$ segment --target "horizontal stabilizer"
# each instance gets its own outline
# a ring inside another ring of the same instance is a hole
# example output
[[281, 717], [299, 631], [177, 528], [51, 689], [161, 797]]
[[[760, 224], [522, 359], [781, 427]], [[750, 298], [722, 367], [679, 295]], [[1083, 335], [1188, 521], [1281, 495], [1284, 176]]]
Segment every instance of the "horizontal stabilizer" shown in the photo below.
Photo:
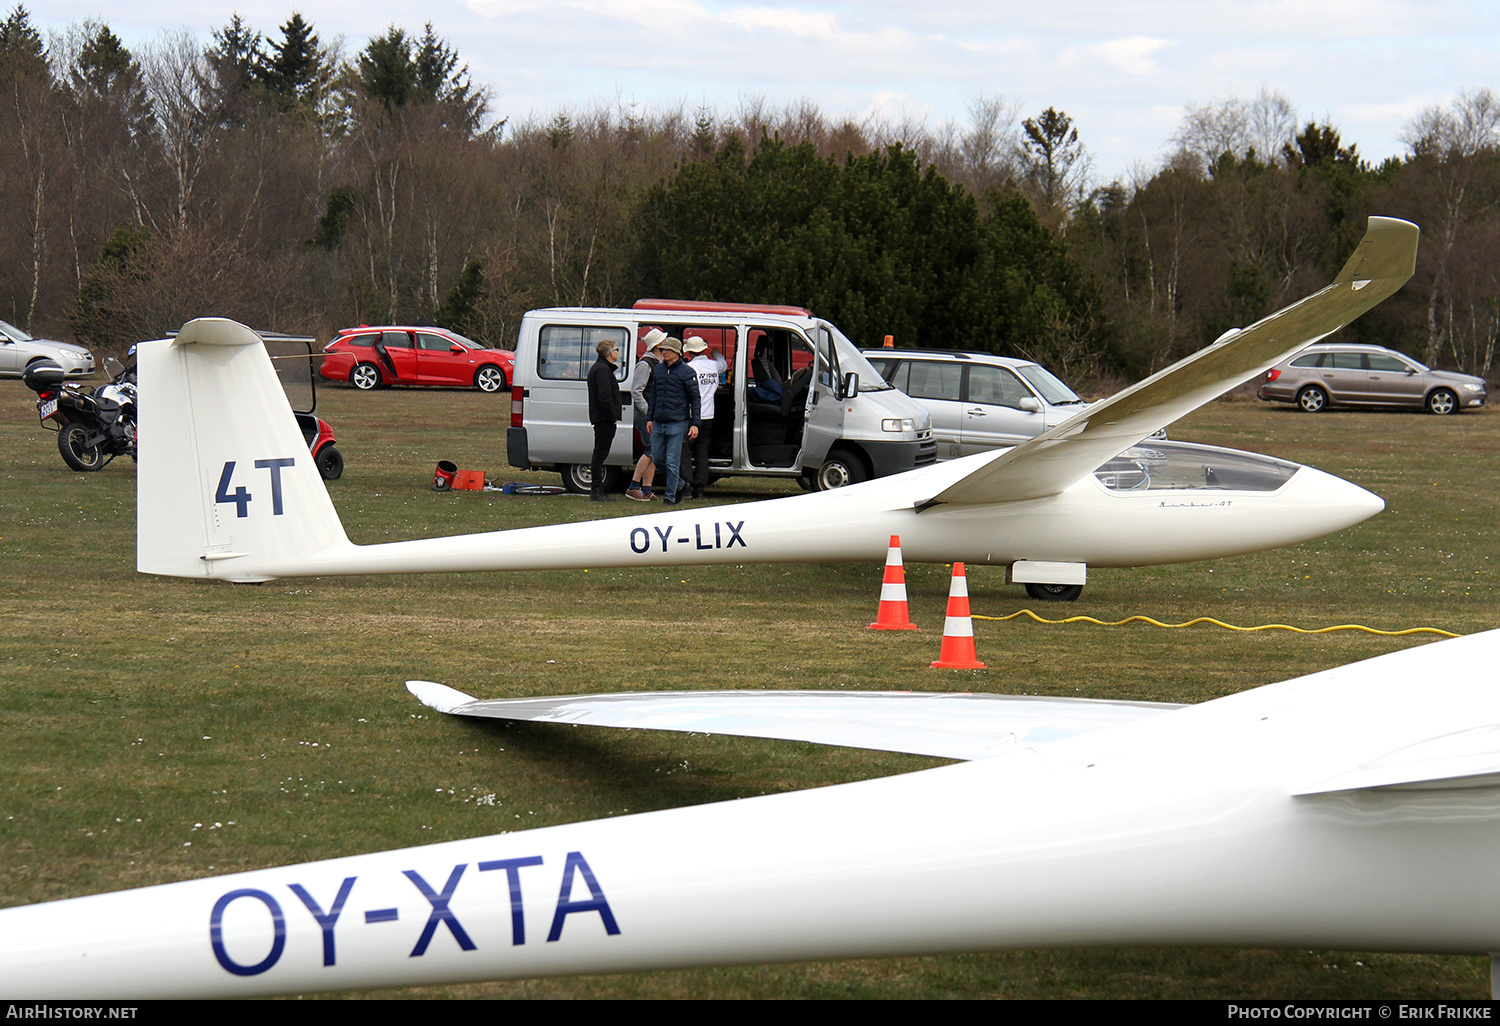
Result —
[[785, 691], [767, 690], [646, 692], [526, 699], [476, 700], [443, 684], [408, 680], [407, 689], [427, 706], [447, 714], [537, 722], [676, 731], [778, 739], [967, 760], [996, 755], [1015, 745], [1044, 743], [1131, 722], [1181, 707], [1163, 703], [962, 693]]
[[1397, 291], [1414, 272], [1419, 230], [1416, 225], [1394, 218], [1370, 217], [1365, 238], [1331, 285], [1243, 329], [1234, 331], [1176, 364], [1075, 415], [1052, 430], [1020, 444], [921, 503], [990, 503], [1030, 499], [1056, 494], [1148, 436], [1340, 328]]

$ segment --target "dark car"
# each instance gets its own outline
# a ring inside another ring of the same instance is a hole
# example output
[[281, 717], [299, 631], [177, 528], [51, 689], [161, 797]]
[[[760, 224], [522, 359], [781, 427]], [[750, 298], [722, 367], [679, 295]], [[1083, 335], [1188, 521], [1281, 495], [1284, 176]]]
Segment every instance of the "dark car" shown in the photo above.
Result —
[[1318, 412], [1333, 406], [1377, 406], [1425, 409], [1431, 414], [1446, 415], [1485, 405], [1488, 387], [1483, 379], [1459, 373], [1432, 370], [1400, 353], [1377, 346], [1324, 344], [1312, 346], [1268, 371], [1257, 395], [1263, 400], [1295, 403], [1305, 412]]
[[325, 348], [320, 375], [330, 381], [347, 381], [359, 390], [370, 390], [386, 385], [471, 386], [485, 392], [499, 392], [507, 388], [512, 378], [514, 355], [511, 351], [488, 348], [448, 330], [434, 327], [366, 326], [342, 330]]

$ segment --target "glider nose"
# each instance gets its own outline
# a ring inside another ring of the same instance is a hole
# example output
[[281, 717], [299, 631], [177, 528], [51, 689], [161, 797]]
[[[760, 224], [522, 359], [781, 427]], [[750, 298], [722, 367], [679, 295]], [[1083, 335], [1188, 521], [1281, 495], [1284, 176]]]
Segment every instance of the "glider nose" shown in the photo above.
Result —
[[1317, 533], [1330, 533], [1358, 524], [1380, 512], [1385, 508], [1384, 500], [1366, 489], [1333, 475], [1304, 466], [1293, 481], [1293, 489], [1309, 520], [1322, 522]]

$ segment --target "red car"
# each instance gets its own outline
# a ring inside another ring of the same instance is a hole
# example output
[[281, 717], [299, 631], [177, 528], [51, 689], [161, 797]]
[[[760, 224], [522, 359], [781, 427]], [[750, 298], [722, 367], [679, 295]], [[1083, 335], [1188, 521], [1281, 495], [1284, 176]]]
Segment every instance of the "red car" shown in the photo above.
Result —
[[446, 329], [431, 327], [362, 326], [341, 331], [325, 348], [320, 376], [330, 381], [347, 381], [359, 390], [371, 390], [386, 385], [472, 386], [488, 393], [504, 391], [512, 379], [514, 352], [487, 348]]

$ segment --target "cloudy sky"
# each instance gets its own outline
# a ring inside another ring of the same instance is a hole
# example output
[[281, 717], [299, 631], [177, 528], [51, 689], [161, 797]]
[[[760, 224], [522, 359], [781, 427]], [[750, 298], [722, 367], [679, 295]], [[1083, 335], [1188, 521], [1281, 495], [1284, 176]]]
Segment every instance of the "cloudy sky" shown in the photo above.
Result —
[[186, 29], [205, 39], [235, 11], [253, 28], [268, 33], [299, 8], [326, 43], [340, 38], [348, 54], [393, 23], [419, 33], [425, 20], [456, 47], [476, 81], [491, 87], [496, 115], [521, 120], [604, 101], [642, 104], [649, 108], [706, 105], [726, 111], [759, 96], [774, 106], [808, 98], [829, 114], [961, 124], [974, 97], [1000, 97], [1020, 105], [1023, 118], [1053, 105], [1073, 116], [1101, 180], [1123, 176], [1137, 163], [1150, 167], [1160, 161], [1186, 105], [1256, 95], [1264, 86], [1287, 95], [1303, 119], [1329, 120], [1373, 160], [1401, 153], [1401, 127], [1424, 107], [1448, 102], [1461, 91], [1500, 84], [1500, 3], [1495, 0], [1031, 0], [789, 0], [428, 0], [421, 4], [381, 0], [324, 0], [184, 5], [156, 0], [101, 4], [99, 0], [34, 0], [29, 6], [38, 28], [57, 31], [86, 18], [103, 18], [132, 48], [148, 43], [165, 31]]

